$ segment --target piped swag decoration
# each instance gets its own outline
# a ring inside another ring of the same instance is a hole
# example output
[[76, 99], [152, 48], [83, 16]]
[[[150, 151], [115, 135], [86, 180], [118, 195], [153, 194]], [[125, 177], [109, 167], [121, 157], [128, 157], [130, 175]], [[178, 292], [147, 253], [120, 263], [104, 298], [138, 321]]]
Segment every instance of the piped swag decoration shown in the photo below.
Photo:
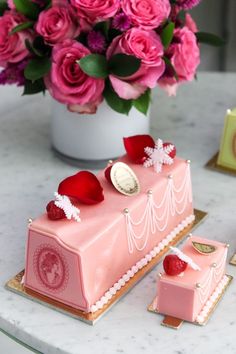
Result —
[[153, 166], [156, 173], [162, 172], [162, 165], [169, 165], [173, 164], [176, 153], [176, 149], [174, 145], [168, 142], [163, 143], [162, 139], [157, 139], [156, 143], [150, 135], [138, 135], [129, 137], [123, 139], [125, 148], [128, 156], [134, 163], [139, 164], [143, 164], [145, 168]]
[[76, 174], [72, 176], [68, 177], [61, 182], [58, 187], [58, 192], [55, 193], [56, 200], [50, 201], [46, 207], [48, 218], [52, 220], [58, 220], [66, 218], [69, 220], [74, 220], [80, 222], [81, 220], [79, 216], [80, 211], [77, 205], [79, 203], [89, 205], [93, 205], [101, 202], [104, 200], [103, 189], [101, 186], [99, 181], [95, 175], [90, 172], [86, 171], [81, 171]]

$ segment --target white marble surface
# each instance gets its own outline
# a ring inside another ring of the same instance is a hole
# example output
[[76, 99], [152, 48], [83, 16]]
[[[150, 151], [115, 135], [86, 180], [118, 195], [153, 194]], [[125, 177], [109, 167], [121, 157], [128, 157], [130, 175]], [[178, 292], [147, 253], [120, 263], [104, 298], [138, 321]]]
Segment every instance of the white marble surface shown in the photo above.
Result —
[[[145, 308], [155, 295], [157, 268], [153, 271], [113, 308], [96, 326], [92, 327], [23, 298], [4, 289], [5, 282], [24, 267], [24, 256], [28, 217], [35, 217], [41, 213], [60, 180], [77, 170], [65, 164], [56, 158], [50, 149], [49, 140], [49, 119], [50, 113], [49, 100], [39, 96], [22, 98], [15, 88], [1, 88], [0, 93], [0, 224], [0, 327], [12, 335], [43, 353], [104, 354], [122, 353], [137, 354], [145, 353], [180, 354], [199, 353], [230, 354], [236, 353], [235, 337], [236, 329], [236, 287], [234, 281], [206, 327], [200, 327], [185, 323], [179, 332], [160, 326], [161, 316], [148, 313]], [[227, 108], [236, 106], [236, 74], [203, 74], [199, 75], [198, 81], [182, 87], [176, 99], [169, 99], [161, 92], [154, 97], [153, 112], [153, 134], [174, 142], [177, 146], [179, 155], [192, 160], [192, 169], [195, 206], [209, 212], [209, 218], [197, 230], [196, 234], [231, 243], [230, 256], [236, 248], [236, 178], [206, 170], [203, 166], [206, 162], [217, 150], [225, 112]], [[236, 267], [228, 265], [228, 273], [236, 276]]]

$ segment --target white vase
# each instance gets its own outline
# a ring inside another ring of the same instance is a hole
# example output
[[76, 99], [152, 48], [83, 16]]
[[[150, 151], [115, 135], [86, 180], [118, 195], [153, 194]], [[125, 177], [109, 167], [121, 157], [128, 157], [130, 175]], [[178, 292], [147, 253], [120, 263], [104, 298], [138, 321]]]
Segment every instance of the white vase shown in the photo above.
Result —
[[122, 155], [125, 151], [123, 145], [123, 137], [141, 134], [149, 134], [150, 120], [149, 115], [145, 116], [133, 107], [128, 116], [120, 114], [112, 110], [106, 103], [102, 103], [99, 107], [95, 115], [88, 115], [73, 113], [69, 112], [66, 106], [53, 100], [52, 105], [51, 138], [52, 146], [57, 153], [66, 161], [80, 166], [84, 165], [96, 168], [108, 161]]

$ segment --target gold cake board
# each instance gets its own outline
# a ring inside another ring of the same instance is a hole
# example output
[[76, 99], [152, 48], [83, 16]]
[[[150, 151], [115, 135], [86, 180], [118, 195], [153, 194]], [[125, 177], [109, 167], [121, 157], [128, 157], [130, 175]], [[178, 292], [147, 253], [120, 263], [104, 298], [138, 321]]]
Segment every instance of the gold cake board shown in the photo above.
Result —
[[[209, 320], [214, 312], [215, 309], [218, 304], [222, 298], [233, 279], [234, 278], [230, 275], [226, 275], [228, 279], [228, 280], [223, 290], [216, 299], [214, 303], [210, 309], [204, 321], [200, 323], [196, 321], [192, 323], [199, 326], [203, 326], [206, 325]], [[176, 330], [180, 328], [185, 321], [181, 319], [166, 315], [164, 315], [164, 318], [160, 324], [169, 328], [176, 329]], [[155, 297], [151, 304], [147, 307], [148, 311], [156, 314], [160, 314], [156, 306], [157, 302], [157, 297]]]
[[231, 258], [229, 263], [234, 266], [236, 266], [236, 252]]
[[232, 175], [236, 176], [236, 170], [232, 169], [231, 168], [222, 166], [217, 164], [217, 161], [219, 152], [218, 152], [206, 163], [205, 167], [211, 170], [216, 171], [223, 173]]
[[87, 313], [64, 304], [58, 301], [52, 299], [44, 295], [38, 293], [32, 290], [26, 289], [22, 283], [22, 279], [24, 275], [24, 270], [19, 273], [11, 279], [5, 284], [7, 289], [25, 297], [29, 299], [33, 300], [72, 317], [85, 322], [92, 325], [98, 320], [120, 299], [138, 282], [149, 272], [153, 269], [162, 258], [164, 254], [168, 252], [170, 246], [174, 246], [182, 240], [206, 218], [207, 214], [206, 212], [200, 210], [194, 209], [195, 219], [193, 223], [189, 225], [174, 238], [164, 249], [145, 266], [136, 273], [111, 299], [103, 308], [93, 313]]

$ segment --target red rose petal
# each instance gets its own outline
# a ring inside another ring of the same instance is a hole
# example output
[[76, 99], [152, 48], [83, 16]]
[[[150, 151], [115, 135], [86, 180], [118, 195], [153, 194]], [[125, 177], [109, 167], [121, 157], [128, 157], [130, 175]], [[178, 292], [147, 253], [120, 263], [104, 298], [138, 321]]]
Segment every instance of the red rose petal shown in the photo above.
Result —
[[67, 178], [60, 183], [58, 189], [58, 193], [62, 195], [66, 195], [69, 197], [75, 198], [82, 203], [89, 205], [97, 204], [104, 200], [103, 189], [99, 181], [95, 175], [90, 172], [86, 171], [81, 171], [76, 174]]
[[143, 164], [143, 163], [147, 157], [146, 153], [144, 151], [145, 148], [148, 147], [154, 148], [155, 144], [154, 140], [153, 139], [150, 135], [135, 135], [137, 136], [126, 137], [128, 138], [123, 138], [124, 145], [128, 156], [134, 163], [139, 164]]
[[169, 145], [173, 145], [174, 147], [174, 149], [168, 154], [170, 158], [171, 157], [173, 160], [175, 158], [177, 151], [176, 152], [176, 147], [174, 146], [175, 145], [169, 142], [165, 142], [164, 144], [163, 142], [163, 148], [164, 148]]
[[105, 171], [104, 172], [105, 178], [106, 178], [108, 182], [112, 183], [111, 176], [110, 176], [112, 165], [108, 167], [107, 167]]

